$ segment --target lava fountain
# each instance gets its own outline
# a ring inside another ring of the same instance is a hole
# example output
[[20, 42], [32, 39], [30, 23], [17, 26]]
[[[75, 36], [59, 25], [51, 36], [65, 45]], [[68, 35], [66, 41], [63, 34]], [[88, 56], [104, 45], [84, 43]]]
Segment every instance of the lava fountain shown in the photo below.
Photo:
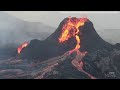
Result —
[[74, 49], [69, 51], [69, 55], [70, 54], [73, 52], [77, 52], [77, 54], [74, 60], [71, 61], [73, 62], [71, 62], [73, 66], [74, 66], [80, 71], [86, 74], [92, 79], [97, 79], [85, 71], [83, 69], [84, 64], [82, 60], [82, 59], [86, 54], [88, 52], [84, 51], [86, 52], [82, 52], [78, 49], [80, 49], [80, 39], [79, 35], [78, 35], [80, 31], [79, 27], [83, 26], [84, 24], [88, 19], [86, 18], [73, 18], [69, 17], [66, 23], [64, 24], [62, 29], [62, 33], [59, 39], [59, 43], [64, 43], [62, 42], [66, 41], [72, 37], [75, 37], [77, 42], [75, 48]]

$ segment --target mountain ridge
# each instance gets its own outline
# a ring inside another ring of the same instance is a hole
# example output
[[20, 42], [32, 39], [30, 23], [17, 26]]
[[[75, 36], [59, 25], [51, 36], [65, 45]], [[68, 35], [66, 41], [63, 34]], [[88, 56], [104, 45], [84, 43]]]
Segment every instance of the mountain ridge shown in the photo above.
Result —
[[[0, 37], [1, 45], [3, 46], [7, 44], [12, 43], [20, 44], [24, 42], [25, 41], [30, 41], [31, 39], [35, 39], [37, 38], [41, 40], [43, 36], [44, 40], [46, 35], [47, 38], [49, 36], [48, 32], [48, 30], [50, 34], [51, 33], [56, 29], [50, 26], [48, 26], [40, 22], [30, 22], [19, 19], [15, 17], [4, 12], [0, 12], [0, 32], [1, 30]], [[44, 32], [47, 34], [42, 36], [42, 37], [37, 34], [42, 32]], [[34, 36], [31, 34], [35, 33], [37, 35], [35, 36], [34, 34]]]

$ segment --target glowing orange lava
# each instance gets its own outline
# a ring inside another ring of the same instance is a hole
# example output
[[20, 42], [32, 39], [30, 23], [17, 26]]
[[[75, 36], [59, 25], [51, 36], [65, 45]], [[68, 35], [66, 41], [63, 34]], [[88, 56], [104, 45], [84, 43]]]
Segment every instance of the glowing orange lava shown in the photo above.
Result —
[[24, 43], [18, 47], [17, 52], [18, 50], [18, 54], [20, 54], [23, 48], [27, 47], [29, 43], [27, 42]]
[[83, 26], [84, 24], [88, 19], [86, 18], [73, 18], [69, 17], [67, 23], [63, 26], [62, 30], [62, 34], [59, 39], [59, 42], [62, 43], [65, 41], [66, 41], [72, 37], [75, 37], [77, 42], [77, 43], [74, 49], [69, 51], [69, 55], [70, 54], [75, 51], [77, 52], [77, 54], [74, 60], [71, 61], [73, 62], [71, 62], [73, 66], [74, 66], [80, 71], [86, 74], [92, 79], [96, 79], [96, 78], [85, 71], [83, 69], [84, 64], [82, 60], [82, 59], [86, 54], [88, 52], [84, 51], [86, 52], [81, 52], [79, 51], [80, 47], [80, 39], [79, 35], [78, 35], [80, 31], [79, 27]]
[[61, 43], [67, 40], [72, 37], [75, 37], [77, 42], [76, 46], [74, 50], [78, 50], [80, 47], [80, 36], [79, 38], [78, 34], [80, 31], [79, 32], [79, 27], [84, 25], [84, 24], [87, 20], [87, 18], [73, 18], [69, 17], [67, 23], [63, 26], [62, 30], [62, 34], [60, 38], [59, 39], [60, 44]]

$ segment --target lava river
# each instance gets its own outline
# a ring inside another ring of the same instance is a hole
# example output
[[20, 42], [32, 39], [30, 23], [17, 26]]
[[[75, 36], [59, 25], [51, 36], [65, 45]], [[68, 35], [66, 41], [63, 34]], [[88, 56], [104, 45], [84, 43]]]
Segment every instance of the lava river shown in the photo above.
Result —
[[77, 42], [77, 43], [74, 49], [69, 51], [69, 55], [74, 52], [77, 52], [77, 54], [74, 60], [71, 61], [73, 62], [71, 62], [73, 66], [74, 66], [80, 71], [86, 74], [92, 79], [96, 79], [96, 78], [88, 73], [84, 70], [83, 69], [84, 64], [82, 60], [82, 59], [86, 54], [88, 52], [84, 51], [86, 52], [82, 52], [78, 49], [80, 49], [80, 38], [78, 34], [80, 32], [79, 27], [83, 26], [84, 24], [88, 19], [86, 18], [73, 18], [69, 17], [66, 23], [63, 27], [62, 29], [62, 33], [59, 39], [59, 43], [62, 43], [67, 40], [71, 38], [71, 37], [75, 37]]

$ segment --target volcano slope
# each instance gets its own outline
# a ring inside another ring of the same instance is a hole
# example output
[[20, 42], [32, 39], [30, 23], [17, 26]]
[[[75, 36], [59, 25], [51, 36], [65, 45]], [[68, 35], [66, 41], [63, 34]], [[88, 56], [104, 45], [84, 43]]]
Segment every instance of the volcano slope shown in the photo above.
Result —
[[44, 79], [113, 79], [120, 78], [120, 59], [119, 61], [120, 55], [120, 44], [112, 45], [105, 41], [99, 36], [94, 28], [93, 23], [89, 20], [85, 18], [81, 18], [79, 19], [74, 17], [72, 18], [65, 18], [60, 24], [56, 31], [46, 39], [47, 40], [41, 41], [36, 39], [31, 41], [27, 46], [27, 47], [23, 48], [20, 54], [19, 53], [16, 59], [16, 57], [0, 62], [1, 69], [0, 70], [0, 78], [15, 78]]
[[[47, 40], [42, 41], [35, 39], [36, 40], [31, 40], [30, 44], [24, 49], [22, 51], [19, 56], [22, 58], [32, 59], [36, 59], [40, 58], [44, 60], [45, 59], [47, 59], [57, 56], [64, 54], [66, 52], [75, 48], [77, 42], [75, 37], [73, 36], [72, 36], [67, 40], [62, 43], [59, 42], [59, 39], [62, 33], [62, 29], [67, 22], [68, 20], [68, 18], [65, 18], [60, 24], [56, 31], [46, 39]], [[80, 50], [83, 51], [92, 52], [98, 49], [105, 48], [107, 47], [107, 49], [111, 47], [111, 45], [102, 39], [97, 33], [93, 26], [92, 22], [89, 20], [87, 20], [83, 26], [79, 27], [80, 31], [79, 31], [78, 35], [80, 38]], [[77, 20], [77, 19], [73, 17], [72, 19], [75, 20], [73, 19]], [[72, 29], [70, 33], [73, 33]]]

